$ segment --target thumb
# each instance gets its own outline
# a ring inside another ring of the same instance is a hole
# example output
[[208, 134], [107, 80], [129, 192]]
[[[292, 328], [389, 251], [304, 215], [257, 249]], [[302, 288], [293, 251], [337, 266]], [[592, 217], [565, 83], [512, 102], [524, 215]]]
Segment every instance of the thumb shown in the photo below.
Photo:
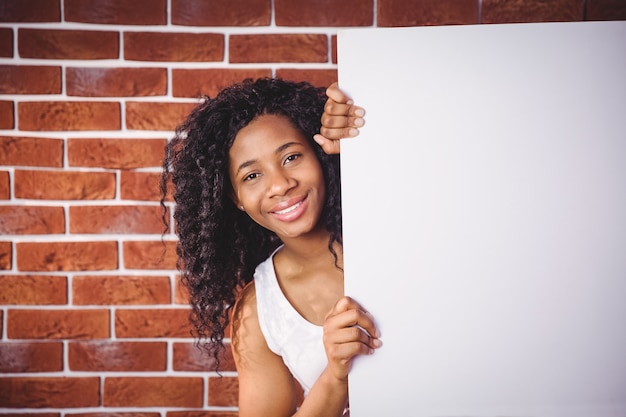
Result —
[[320, 146], [324, 151], [327, 154], [331, 155], [340, 153], [340, 140], [332, 140], [326, 138], [320, 134], [316, 134], [313, 138]]

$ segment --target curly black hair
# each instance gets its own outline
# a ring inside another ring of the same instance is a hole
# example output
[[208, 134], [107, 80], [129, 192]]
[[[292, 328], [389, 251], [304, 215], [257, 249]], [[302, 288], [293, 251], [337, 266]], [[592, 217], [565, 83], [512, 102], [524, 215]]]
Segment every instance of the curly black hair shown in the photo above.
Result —
[[302, 131], [311, 143], [323, 170], [327, 192], [321, 220], [330, 234], [328, 246], [337, 261], [337, 255], [333, 249], [334, 243], [342, 244], [340, 169], [338, 155], [328, 155], [313, 140], [313, 135], [319, 132], [326, 97], [324, 88], [317, 88], [306, 82], [295, 83], [272, 78], [254, 80], [248, 79], [224, 89], [214, 98], [206, 97], [176, 129], [174, 137], [166, 146], [161, 179], [161, 203], [167, 228], [166, 199], [168, 181], [173, 181], [174, 192], [176, 232], [178, 236], [177, 251], [177, 267], [181, 274], [181, 281], [188, 289], [192, 308], [191, 317], [198, 343], [214, 357], [219, 367], [225, 330], [229, 323], [229, 312], [242, 288], [252, 280], [255, 267], [268, 257], [282, 243], [274, 233], [258, 225], [245, 213], [237, 209], [230, 197], [232, 188], [228, 174], [229, 160], [228, 153], [238, 132], [261, 114], [285, 115]]

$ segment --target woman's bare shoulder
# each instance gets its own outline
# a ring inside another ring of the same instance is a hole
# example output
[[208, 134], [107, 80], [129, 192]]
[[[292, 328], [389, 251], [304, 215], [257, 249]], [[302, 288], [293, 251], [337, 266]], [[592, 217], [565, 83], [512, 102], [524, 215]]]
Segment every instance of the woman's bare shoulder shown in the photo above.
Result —
[[251, 319], [254, 318], [258, 321], [258, 317], [256, 305], [256, 291], [254, 281], [251, 281], [241, 290], [235, 302], [231, 315], [231, 326], [234, 325], [236, 321], [245, 318]]
[[230, 324], [232, 349], [236, 360], [242, 356], [255, 355], [268, 349], [258, 321], [258, 315], [256, 303], [256, 292], [253, 280], [243, 288], [238, 297], [232, 310]]

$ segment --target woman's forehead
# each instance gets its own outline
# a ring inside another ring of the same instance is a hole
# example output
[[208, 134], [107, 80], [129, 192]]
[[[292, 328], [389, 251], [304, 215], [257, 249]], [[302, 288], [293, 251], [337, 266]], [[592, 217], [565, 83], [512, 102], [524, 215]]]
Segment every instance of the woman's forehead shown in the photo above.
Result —
[[304, 133], [298, 128], [294, 124], [290, 119], [282, 115], [264, 115], [256, 118], [238, 132], [231, 146], [229, 154], [232, 157], [242, 152], [251, 153], [270, 150], [277, 148], [287, 142], [307, 143]]

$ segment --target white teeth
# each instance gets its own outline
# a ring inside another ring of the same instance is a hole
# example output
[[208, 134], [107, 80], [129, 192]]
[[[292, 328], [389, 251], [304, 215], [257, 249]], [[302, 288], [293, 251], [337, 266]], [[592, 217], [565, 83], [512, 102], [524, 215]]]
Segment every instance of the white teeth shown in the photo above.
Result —
[[275, 212], [275, 213], [280, 215], [288, 213], [294, 210], [298, 207], [299, 207], [301, 203], [298, 203], [294, 205], [285, 209], [278, 211]]

